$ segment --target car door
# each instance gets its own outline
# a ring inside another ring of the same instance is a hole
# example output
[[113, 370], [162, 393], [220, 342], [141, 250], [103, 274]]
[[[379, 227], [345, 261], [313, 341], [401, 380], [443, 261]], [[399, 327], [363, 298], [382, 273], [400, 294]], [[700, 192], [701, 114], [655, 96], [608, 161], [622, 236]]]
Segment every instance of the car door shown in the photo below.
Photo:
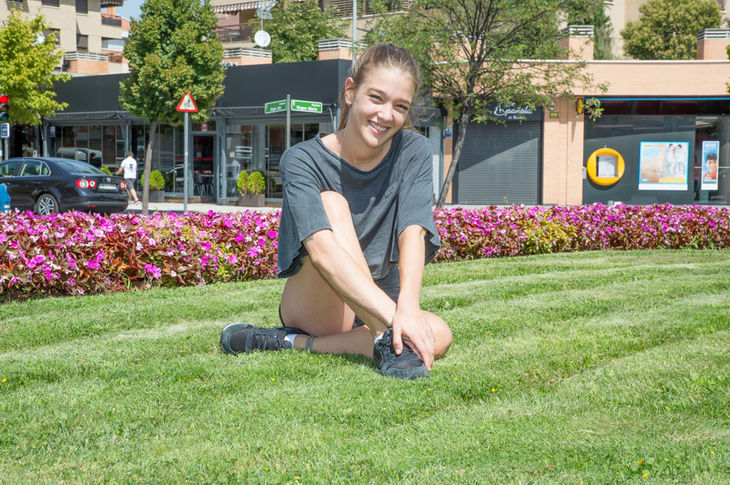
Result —
[[31, 159], [25, 159], [16, 178], [17, 184], [17, 188], [15, 192], [15, 196], [11, 194], [11, 201], [17, 197], [17, 207], [24, 209], [32, 209], [34, 205], [36, 195], [44, 188], [47, 182], [50, 171], [46, 165], [41, 160]]
[[8, 194], [10, 198], [11, 207], [21, 209], [21, 210], [30, 208], [27, 204], [27, 199], [24, 203], [22, 193], [26, 192], [23, 188], [23, 182], [18, 176], [24, 159], [12, 159], [7, 161], [0, 163], [0, 184], [5, 184], [8, 190]]

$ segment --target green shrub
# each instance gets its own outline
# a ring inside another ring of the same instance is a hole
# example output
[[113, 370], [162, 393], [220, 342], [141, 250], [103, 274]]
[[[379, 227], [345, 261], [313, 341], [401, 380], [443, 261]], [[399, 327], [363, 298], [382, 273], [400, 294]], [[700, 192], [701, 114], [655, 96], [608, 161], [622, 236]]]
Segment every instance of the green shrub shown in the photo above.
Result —
[[[164, 178], [159, 170], [153, 170], [150, 175], [150, 179], [149, 186], [150, 190], [163, 190], [164, 186], [165, 186], [165, 182]], [[141, 182], [144, 187], [145, 177], [143, 173]]]
[[247, 195], [248, 185], [248, 174], [245, 170], [240, 172], [236, 180], [238, 192], [241, 196]]
[[100, 169], [100, 170], [108, 175], [113, 175], [109, 168], [105, 166], [102, 166]]
[[249, 175], [248, 180], [247, 187], [248, 193], [256, 195], [260, 194], [264, 191], [265, 185], [265, 180], [263, 174], [260, 172], [254, 172]]

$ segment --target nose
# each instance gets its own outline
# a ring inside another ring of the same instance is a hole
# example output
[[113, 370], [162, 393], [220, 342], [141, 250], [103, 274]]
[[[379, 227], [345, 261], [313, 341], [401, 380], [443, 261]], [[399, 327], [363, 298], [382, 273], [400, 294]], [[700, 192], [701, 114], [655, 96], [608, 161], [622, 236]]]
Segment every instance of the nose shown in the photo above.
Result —
[[391, 121], [393, 118], [393, 113], [394, 109], [392, 105], [389, 103], [384, 103], [381, 105], [381, 109], [379, 114], [380, 118], [384, 120], [385, 121]]

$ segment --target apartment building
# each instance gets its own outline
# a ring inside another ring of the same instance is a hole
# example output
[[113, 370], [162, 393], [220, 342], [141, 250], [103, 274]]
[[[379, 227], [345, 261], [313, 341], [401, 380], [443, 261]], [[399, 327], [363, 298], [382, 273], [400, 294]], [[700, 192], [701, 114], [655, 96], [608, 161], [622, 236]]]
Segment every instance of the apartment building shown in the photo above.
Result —
[[[620, 33], [625, 27], [628, 22], [634, 22], [640, 19], [639, 7], [650, 0], [605, 0], [605, 4], [606, 12], [610, 19], [612, 30], [611, 42], [613, 55], [618, 59], [622, 59], [626, 57], [623, 52], [623, 40]], [[730, 0], [716, 0], [720, 7], [723, 15], [725, 24], [729, 23], [728, 15], [730, 15]]]
[[124, 0], [8, 0], [0, 3], [0, 21], [6, 19], [12, 9], [18, 9], [25, 15], [32, 17], [40, 13], [46, 18], [49, 29], [47, 33], [55, 32], [59, 49], [65, 53], [59, 70], [75, 74], [99, 74], [128, 72], [128, 63], [120, 56], [129, 31], [129, 21], [116, 15], [115, 8], [124, 4]]

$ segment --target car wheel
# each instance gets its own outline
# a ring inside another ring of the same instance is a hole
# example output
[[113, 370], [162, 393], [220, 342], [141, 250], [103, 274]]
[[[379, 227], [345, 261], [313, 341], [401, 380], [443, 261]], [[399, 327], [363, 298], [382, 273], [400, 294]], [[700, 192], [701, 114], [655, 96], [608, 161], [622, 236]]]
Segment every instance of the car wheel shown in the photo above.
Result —
[[39, 196], [35, 204], [35, 212], [40, 215], [45, 215], [57, 213], [59, 212], [59, 206], [57, 201], [55, 197], [50, 194], [46, 193]]

